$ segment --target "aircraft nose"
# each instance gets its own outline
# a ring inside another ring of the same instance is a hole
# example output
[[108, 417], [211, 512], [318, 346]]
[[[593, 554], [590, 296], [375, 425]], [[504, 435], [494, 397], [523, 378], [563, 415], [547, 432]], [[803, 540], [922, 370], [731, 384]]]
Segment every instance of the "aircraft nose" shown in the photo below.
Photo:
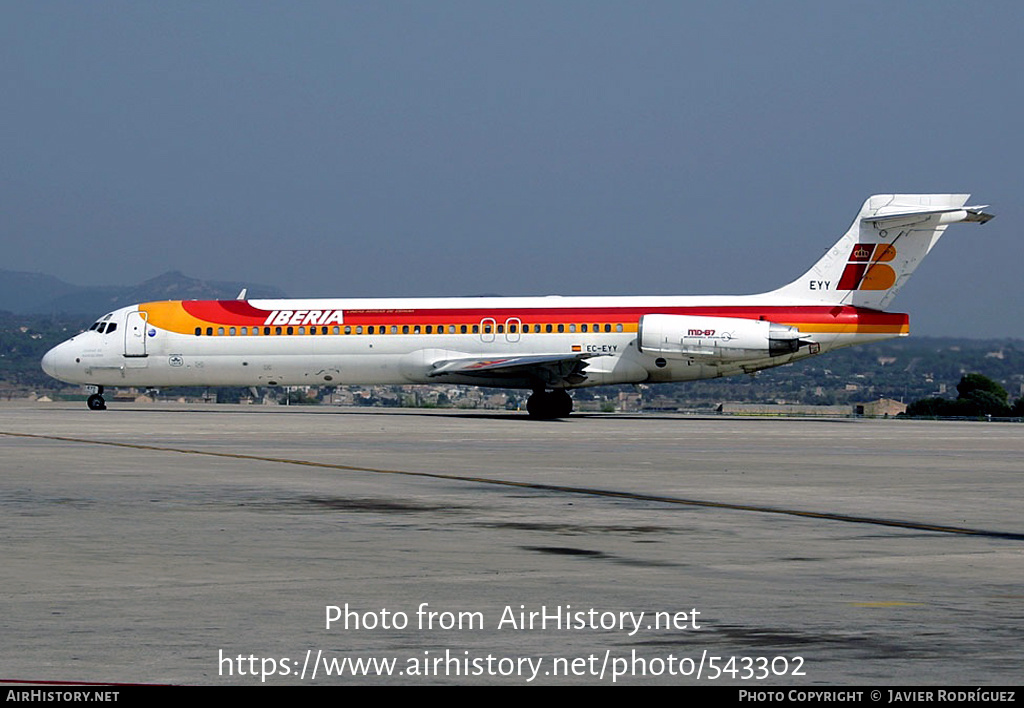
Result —
[[44, 372], [48, 375], [59, 380], [65, 380], [70, 366], [70, 358], [69, 343], [71, 339], [54, 347], [45, 353], [41, 361], [41, 366]]
[[56, 353], [57, 347], [49, 350], [43, 357], [41, 362], [41, 366], [44, 372], [51, 377], [57, 378], [57, 373], [56, 364], [58, 355]]

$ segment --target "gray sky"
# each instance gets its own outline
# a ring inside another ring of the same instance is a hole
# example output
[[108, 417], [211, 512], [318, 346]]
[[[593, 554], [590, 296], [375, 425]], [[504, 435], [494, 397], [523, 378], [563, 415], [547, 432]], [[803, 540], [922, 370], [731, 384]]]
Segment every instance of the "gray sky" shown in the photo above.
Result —
[[1017, 2], [409, 2], [0, 2], [0, 241], [5, 269], [45, 272], [79, 284], [131, 284], [175, 268], [195, 277], [275, 284], [293, 296], [373, 296], [750, 293], [772, 289], [799, 276], [846, 229], [866, 196], [882, 192], [970, 192], [999, 216], [991, 224], [953, 226], [894, 304], [918, 334], [1024, 338], [1021, 219], [1024, 92], [1024, 4]]

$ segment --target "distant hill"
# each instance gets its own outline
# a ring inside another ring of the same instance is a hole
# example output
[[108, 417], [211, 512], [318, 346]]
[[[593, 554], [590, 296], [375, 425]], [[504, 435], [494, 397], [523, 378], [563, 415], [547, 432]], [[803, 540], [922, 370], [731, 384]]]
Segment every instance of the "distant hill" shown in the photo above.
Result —
[[30, 312], [33, 306], [69, 295], [80, 289], [80, 286], [71, 285], [52, 276], [43, 274], [0, 270], [0, 310], [23, 314]]
[[63, 314], [96, 316], [120, 307], [140, 302], [163, 300], [194, 299], [234, 299], [243, 288], [247, 288], [247, 296], [251, 298], [282, 298], [287, 296], [280, 289], [260, 284], [198, 280], [173, 270], [136, 285], [122, 286], [82, 286], [70, 284], [52, 276], [41, 274], [0, 270], [0, 309], [19, 314]]

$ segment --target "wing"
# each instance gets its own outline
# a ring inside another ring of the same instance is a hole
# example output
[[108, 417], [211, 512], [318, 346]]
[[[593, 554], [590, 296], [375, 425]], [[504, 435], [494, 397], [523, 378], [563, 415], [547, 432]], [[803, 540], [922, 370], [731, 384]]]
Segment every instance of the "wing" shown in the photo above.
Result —
[[585, 381], [587, 377], [584, 371], [587, 365], [586, 359], [595, 355], [590, 354], [574, 353], [572, 354], [560, 354], [487, 358], [483, 357], [446, 360], [435, 362], [431, 371], [427, 375], [432, 378], [450, 376], [498, 379], [532, 380], [549, 387], [562, 387], [567, 384], [576, 385]]

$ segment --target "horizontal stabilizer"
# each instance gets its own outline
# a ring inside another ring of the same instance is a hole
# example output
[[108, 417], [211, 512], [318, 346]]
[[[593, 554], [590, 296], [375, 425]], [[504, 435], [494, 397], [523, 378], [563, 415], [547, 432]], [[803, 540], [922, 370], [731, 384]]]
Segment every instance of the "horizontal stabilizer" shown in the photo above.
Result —
[[904, 209], [891, 213], [884, 213], [884, 209], [878, 215], [861, 217], [862, 221], [870, 223], [879, 223], [896, 221], [913, 217], [925, 217], [940, 214], [949, 214], [955, 218], [943, 219], [943, 223], [968, 222], [986, 223], [995, 216], [983, 211], [988, 205], [980, 206], [968, 206], [956, 208], [923, 209]]

